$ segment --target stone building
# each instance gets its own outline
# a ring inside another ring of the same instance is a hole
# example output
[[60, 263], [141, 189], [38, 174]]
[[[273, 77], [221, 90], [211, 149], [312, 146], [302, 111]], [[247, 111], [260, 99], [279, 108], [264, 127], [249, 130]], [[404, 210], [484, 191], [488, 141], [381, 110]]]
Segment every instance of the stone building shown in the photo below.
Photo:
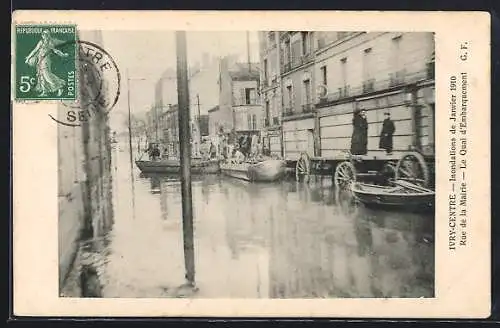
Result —
[[164, 113], [165, 129], [164, 127], [165, 137], [165, 143], [168, 150], [169, 157], [177, 157], [180, 155], [179, 140], [178, 117], [178, 105], [176, 104], [169, 107]]
[[273, 31], [263, 31], [258, 33], [259, 41], [259, 56], [261, 65], [260, 76], [260, 90], [261, 102], [264, 108], [263, 141], [264, 148], [268, 149], [273, 155], [282, 155], [282, 136], [281, 125], [282, 119], [281, 110], [282, 106], [281, 87], [281, 54], [279, 44], [279, 32]]
[[318, 129], [315, 125], [314, 114], [314, 95], [313, 91], [314, 81], [314, 43], [313, 32], [304, 31], [300, 32], [288, 31], [280, 33], [280, 46], [282, 50], [281, 77], [281, 83], [283, 123], [283, 136], [284, 158], [294, 160], [298, 158], [301, 152], [305, 151], [311, 156], [319, 155], [316, 152], [318, 140], [314, 137], [318, 135]]
[[219, 106], [217, 111], [217, 115], [220, 120], [216, 122], [215, 131], [222, 129], [225, 133], [234, 129], [236, 133], [259, 132], [263, 125], [263, 112], [258, 95], [259, 85], [259, 68], [257, 63], [241, 63], [231, 62], [228, 57], [221, 59], [221, 68], [219, 86]]
[[[432, 33], [401, 32], [355, 32], [293, 31], [271, 32], [259, 32], [261, 66], [261, 97], [265, 110], [265, 132], [270, 134], [274, 129], [274, 143], [270, 135], [267, 140], [274, 153], [279, 149], [278, 136], [282, 136], [284, 157], [289, 160], [296, 160], [301, 152], [306, 152], [311, 156], [336, 159], [349, 149], [352, 132], [352, 114], [355, 109], [365, 109], [367, 113], [369, 139], [368, 144], [369, 156], [377, 156], [381, 154], [378, 144], [384, 112], [389, 111], [396, 127], [394, 138], [394, 152], [400, 152], [415, 147], [426, 153], [434, 153], [434, 102], [434, 37]], [[282, 133], [278, 128], [281, 124]], [[277, 117], [282, 117], [281, 123]]]
[[356, 108], [366, 110], [368, 123], [368, 156], [378, 156], [384, 152], [378, 148], [380, 133], [385, 112], [389, 111], [397, 129], [393, 139], [395, 153], [408, 150], [412, 146], [429, 153], [434, 153], [434, 33], [416, 32], [401, 33], [395, 32], [317, 32], [315, 38], [316, 43], [314, 73], [316, 77], [314, 87], [319, 91], [315, 101], [319, 128], [320, 146], [316, 153], [324, 157], [338, 157], [344, 151], [350, 148], [350, 142], [352, 131], [352, 113]]
[[[91, 288], [85, 284], [91, 280], [96, 281], [98, 273], [91, 267], [91, 263], [83, 260], [83, 253], [92, 251], [96, 241], [100, 239], [111, 227], [113, 223], [112, 192], [112, 165], [109, 121], [107, 116], [101, 108], [96, 108], [94, 116], [87, 122], [83, 122], [80, 127], [73, 127], [58, 125], [58, 194], [59, 216], [58, 228], [59, 240], [59, 286], [61, 295], [78, 296], [97, 296], [100, 292], [98, 284], [93, 283]], [[80, 32], [79, 38], [102, 45], [102, 37], [100, 32]], [[85, 99], [81, 99], [86, 95], [97, 94], [99, 85], [85, 85], [81, 83], [80, 90], [86, 89], [86, 93], [81, 93], [79, 98], [85, 103]], [[65, 115], [67, 107], [59, 104], [59, 115]]]

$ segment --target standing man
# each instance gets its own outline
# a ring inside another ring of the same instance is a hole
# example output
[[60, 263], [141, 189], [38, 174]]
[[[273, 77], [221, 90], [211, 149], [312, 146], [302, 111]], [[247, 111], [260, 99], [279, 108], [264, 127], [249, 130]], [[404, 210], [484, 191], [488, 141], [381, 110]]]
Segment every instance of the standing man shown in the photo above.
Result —
[[385, 119], [384, 119], [381, 133], [380, 137], [379, 146], [380, 149], [385, 149], [387, 154], [391, 154], [392, 153], [393, 145], [393, 135], [395, 131], [395, 127], [394, 123], [391, 119], [390, 117], [390, 113], [388, 111], [384, 113]]
[[368, 123], [366, 117], [366, 111], [357, 109], [354, 113], [352, 122], [353, 124], [353, 131], [351, 141], [351, 154], [356, 155], [367, 155], [368, 129]]

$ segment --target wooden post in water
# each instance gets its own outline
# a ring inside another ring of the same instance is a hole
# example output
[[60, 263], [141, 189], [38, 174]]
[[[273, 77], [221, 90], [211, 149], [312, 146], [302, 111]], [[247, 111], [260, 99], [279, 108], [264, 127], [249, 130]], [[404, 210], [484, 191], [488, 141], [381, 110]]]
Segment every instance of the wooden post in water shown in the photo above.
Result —
[[176, 31], [177, 70], [178, 111], [180, 153], [181, 184], [183, 229], [184, 257], [185, 261], [186, 279], [189, 284], [194, 286], [195, 282], [194, 249], [193, 217], [192, 204], [191, 173], [190, 169], [191, 167], [190, 120], [189, 97], [188, 83], [187, 62], [186, 35], [186, 31]]

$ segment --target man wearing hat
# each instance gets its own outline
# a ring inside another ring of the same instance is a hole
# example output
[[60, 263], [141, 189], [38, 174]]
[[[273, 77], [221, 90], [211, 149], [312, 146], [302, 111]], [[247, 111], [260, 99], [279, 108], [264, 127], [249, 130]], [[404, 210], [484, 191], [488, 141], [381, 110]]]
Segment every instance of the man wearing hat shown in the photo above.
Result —
[[353, 126], [353, 131], [351, 139], [351, 154], [356, 155], [367, 155], [368, 130], [368, 123], [366, 117], [366, 112], [361, 109], [356, 109], [353, 114], [353, 118], [352, 122]]
[[381, 132], [379, 146], [380, 149], [385, 149], [387, 154], [391, 154], [392, 153], [393, 145], [393, 135], [395, 131], [395, 126], [393, 122], [390, 117], [390, 114], [387, 110], [384, 114], [385, 118], [383, 122], [382, 130]]

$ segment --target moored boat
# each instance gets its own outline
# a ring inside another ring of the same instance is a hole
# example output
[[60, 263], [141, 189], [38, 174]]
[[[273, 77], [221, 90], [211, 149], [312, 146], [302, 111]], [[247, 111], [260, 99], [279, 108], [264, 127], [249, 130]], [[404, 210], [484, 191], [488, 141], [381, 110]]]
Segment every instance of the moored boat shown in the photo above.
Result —
[[435, 196], [435, 192], [431, 190], [408, 182], [403, 180], [395, 180], [391, 186], [382, 186], [363, 183], [359, 182], [355, 182], [351, 184], [351, 190], [355, 199], [367, 205], [376, 205], [393, 207], [414, 208], [432, 207], [434, 204]]
[[222, 173], [231, 177], [253, 182], [273, 182], [281, 180], [285, 175], [286, 164], [285, 161], [279, 160], [265, 160], [265, 161], [254, 163], [243, 163], [239, 164], [229, 163], [220, 163]]
[[[137, 160], [135, 163], [142, 173], [153, 173], [176, 174], [180, 174], [180, 161], [173, 159], [161, 159], [163, 160], [151, 161]], [[216, 174], [220, 172], [219, 160], [211, 160], [191, 159], [191, 174]]]

